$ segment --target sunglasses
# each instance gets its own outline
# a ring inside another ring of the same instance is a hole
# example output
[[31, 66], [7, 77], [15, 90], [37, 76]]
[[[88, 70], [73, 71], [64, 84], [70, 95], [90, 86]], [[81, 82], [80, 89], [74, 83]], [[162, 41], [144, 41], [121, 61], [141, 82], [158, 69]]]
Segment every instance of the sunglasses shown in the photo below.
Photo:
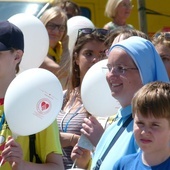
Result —
[[170, 41], [170, 32], [158, 32], [160, 33], [156, 33], [154, 36], [154, 38], [159, 39], [164, 39], [168, 41]]
[[83, 34], [92, 34], [94, 32], [100, 35], [102, 35], [106, 36], [109, 32], [109, 30], [103, 29], [99, 29], [85, 28], [81, 28], [83, 29], [79, 29], [78, 32], [78, 37]]

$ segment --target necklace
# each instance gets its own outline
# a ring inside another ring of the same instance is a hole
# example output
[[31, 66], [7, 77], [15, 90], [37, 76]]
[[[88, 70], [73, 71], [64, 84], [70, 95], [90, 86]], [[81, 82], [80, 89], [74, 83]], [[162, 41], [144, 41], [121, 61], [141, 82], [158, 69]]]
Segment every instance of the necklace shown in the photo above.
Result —
[[80, 94], [80, 91], [78, 87], [75, 89], [75, 91], [72, 98], [71, 99], [69, 106], [67, 107], [64, 115], [61, 120], [60, 124], [60, 128], [63, 132], [67, 132], [68, 126], [71, 120], [77, 115], [78, 115], [78, 111], [82, 109], [83, 105], [82, 103], [78, 108], [77, 106], [77, 108], [73, 114], [66, 123], [65, 128], [64, 125], [64, 120], [66, 117], [70, 112], [70, 111], [73, 107], [76, 100]]

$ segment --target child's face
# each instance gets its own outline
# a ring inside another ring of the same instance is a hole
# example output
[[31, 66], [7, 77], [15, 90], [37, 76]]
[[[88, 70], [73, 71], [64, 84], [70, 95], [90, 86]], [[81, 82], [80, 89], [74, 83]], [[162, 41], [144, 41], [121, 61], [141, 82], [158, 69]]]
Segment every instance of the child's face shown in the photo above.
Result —
[[134, 121], [134, 133], [137, 143], [144, 153], [150, 153], [148, 154], [155, 153], [159, 153], [163, 152], [163, 153], [168, 151], [169, 153], [170, 145], [170, 126], [168, 120], [164, 118], [154, 118], [153, 116], [151, 117], [145, 118], [140, 114], [135, 114]]

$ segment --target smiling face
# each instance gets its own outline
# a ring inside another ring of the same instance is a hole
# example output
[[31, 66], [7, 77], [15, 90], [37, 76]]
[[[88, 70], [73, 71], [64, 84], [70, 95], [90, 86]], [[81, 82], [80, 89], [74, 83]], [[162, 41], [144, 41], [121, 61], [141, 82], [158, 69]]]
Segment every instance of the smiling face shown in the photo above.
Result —
[[[106, 78], [110, 88], [112, 96], [118, 100], [122, 107], [124, 107], [128, 105], [130, 105], [132, 97], [137, 90], [142, 87], [142, 82], [139, 73], [138, 69], [129, 69], [125, 71], [124, 70], [124, 74], [119, 74], [115, 72], [112, 68], [112, 71], [108, 72], [106, 76]], [[119, 48], [114, 48], [110, 53], [108, 59], [108, 64], [106, 64], [110, 67], [120, 66], [124, 68], [137, 68], [132, 59], [125, 51]]]
[[168, 120], [164, 118], [156, 118], [152, 116], [150, 116], [146, 118], [144, 117], [139, 113], [140, 114], [135, 114], [134, 121], [134, 133], [136, 141], [139, 146], [145, 153], [149, 153], [154, 154], [158, 153], [160, 154], [161, 152], [164, 153], [168, 152], [169, 153], [170, 133], [170, 126]]
[[76, 63], [79, 67], [80, 71], [80, 76], [81, 82], [83, 78], [86, 73], [90, 67], [102, 59], [103, 59], [107, 56], [105, 56], [105, 52], [104, 52], [106, 48], [103, 42], [92, 40], [94, 41], [87, 42], [81, 49], [79, 53], [78, 55], [77, 53]]

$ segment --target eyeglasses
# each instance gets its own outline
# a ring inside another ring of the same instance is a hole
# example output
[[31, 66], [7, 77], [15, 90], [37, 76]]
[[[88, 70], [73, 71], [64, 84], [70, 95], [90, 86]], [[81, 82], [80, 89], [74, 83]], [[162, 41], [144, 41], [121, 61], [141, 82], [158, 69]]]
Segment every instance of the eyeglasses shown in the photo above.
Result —
[[122, 66], [118, 65], [113, 67], [114, 66], [107, 65], [107, 67], [102, 67], [103, 69], [107, 69], [110, 73], [114, 73], [113, 72], [119, 75], [125, 74], [126, 71], [131, 70], [138, 70], [138, 68], [126, 68]]
[[168, 32], [158, 32], [160, 33], [156, 33], [153, 38], [160, 39], [164, 39], [168, 41], [170, 41], [170, 33]]
[[51, 30], [55, 30], [57, 27], [58, 31], [63, 32], [65, 31], [66, 27], [65, 25], [54, 24], [54, 23], [49, 22], [48, 24], [47, 22], [46, 28]]
[[109, 32], [109, 30], [103, 29], [99, 29], [85, 28], [81, 28], [83, 29], [79, 29], [78, 32], [78, 37], [83, 34], [90, 34], [94, 32], [98, 33], [97, 34], [106, 36]]

